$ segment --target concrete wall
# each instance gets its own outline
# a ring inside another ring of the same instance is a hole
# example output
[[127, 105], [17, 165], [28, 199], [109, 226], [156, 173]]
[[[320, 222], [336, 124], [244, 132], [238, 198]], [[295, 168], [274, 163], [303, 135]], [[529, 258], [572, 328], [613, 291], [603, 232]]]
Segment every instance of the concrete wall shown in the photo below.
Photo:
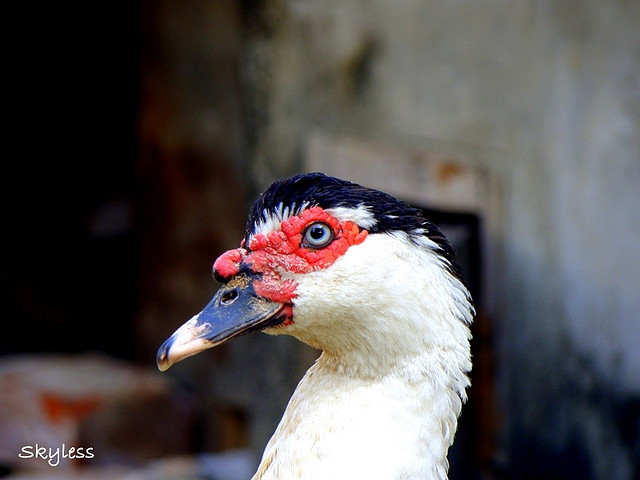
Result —
[[394, 2], [353, 0], [315, 2], [299, 1], [268, 1], [248, 12], [248, 37], [244, 59], [252, 172], [257, 185], [264, 186], [275, 177], [303, 168], [309, 140], [317, 132], [347, 134], [352, 137], [381, 140], [391, 145], [416, 145], [435, 152], [457, 150], [499, 179], [503, 189], [500, 227], [491, 240], [497, 251], [488, 308], [496, 332], [498, 404], [504, 420], [495, 459], [516, 478], [566, 478], [569, 472], [582, 478], [626, 479], [638, 474], [640, 379], [640, 182], [640, 3], [633, 1], [429, 1], [399, 0]]

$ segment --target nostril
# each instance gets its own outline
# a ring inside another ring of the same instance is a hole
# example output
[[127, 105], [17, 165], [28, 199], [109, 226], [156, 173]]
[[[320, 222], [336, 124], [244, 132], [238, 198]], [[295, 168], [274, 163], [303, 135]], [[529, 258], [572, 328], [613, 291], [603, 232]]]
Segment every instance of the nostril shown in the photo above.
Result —
[[233, 289], [226, 292], [221, 296], [220, 304], [224, 306], [226, 306], [230, 305], [234, 303], [238, 297], [238, 293], [237, 289]]

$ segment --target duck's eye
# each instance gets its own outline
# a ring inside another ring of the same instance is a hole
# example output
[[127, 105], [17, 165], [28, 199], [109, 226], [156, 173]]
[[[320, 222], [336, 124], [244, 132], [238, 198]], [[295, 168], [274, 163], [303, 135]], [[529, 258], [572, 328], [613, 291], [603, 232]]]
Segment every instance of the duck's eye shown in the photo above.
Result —
[[302, 247], [313, 248], [322, 248], [328, 245], [333, 239], [333, 232], [330, 226], [322, 222], [316, 222], [309, 225], [304, 232], [302, 243]]

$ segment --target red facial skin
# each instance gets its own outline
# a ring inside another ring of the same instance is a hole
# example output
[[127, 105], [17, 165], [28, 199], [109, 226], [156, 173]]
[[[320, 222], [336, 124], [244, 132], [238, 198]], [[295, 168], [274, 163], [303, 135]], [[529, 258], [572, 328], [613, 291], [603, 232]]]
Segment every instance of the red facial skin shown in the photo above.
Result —
[[[215, 274], [220, 278], [228, 279], [238, 274], [241, 266], [245, 265], [252, 271], [261, 274], [261, 278], [253, 283], [256, 293], [263, 297], [285, 305], [286, 320], [282, 325], [293, 324], [293, 300], [296, 296], [297, 285], [292, 279], [282, 279], [282, 272], [302, 274], [326, 268], [331, 265], [346, 252], [349, 247], [363, 242], [369, 233], [350, 221], [340, 222], [320, 207], [314, 207], [303, 211], [300, 215], [288, 218], [282, 222], [279, 230], [265, 234], [257, 234], [251, 238], [248, 249], [243, 247], [227, 251], [216, 260], [213, 267]], [[322, 221], [333, 229], [333, 240], [325, 247], [316, 249], [303, 246], [303, 237], [306, 229], [309, 225]]]

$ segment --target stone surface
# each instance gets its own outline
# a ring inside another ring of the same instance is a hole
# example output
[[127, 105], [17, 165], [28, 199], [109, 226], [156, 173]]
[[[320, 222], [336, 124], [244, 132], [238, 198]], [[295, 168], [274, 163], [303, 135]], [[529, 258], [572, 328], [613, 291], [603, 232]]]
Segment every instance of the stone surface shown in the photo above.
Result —
[[13, 470], [67, 471], [82, 465], [136, 465], [169, 453], [188, 452], [191, 447], [194, 410], [193, 404], [172, 387], [169, 379], [150, 369], [146, 369], [101, 355], [22, 355], [0, 359], [0, 464]]

